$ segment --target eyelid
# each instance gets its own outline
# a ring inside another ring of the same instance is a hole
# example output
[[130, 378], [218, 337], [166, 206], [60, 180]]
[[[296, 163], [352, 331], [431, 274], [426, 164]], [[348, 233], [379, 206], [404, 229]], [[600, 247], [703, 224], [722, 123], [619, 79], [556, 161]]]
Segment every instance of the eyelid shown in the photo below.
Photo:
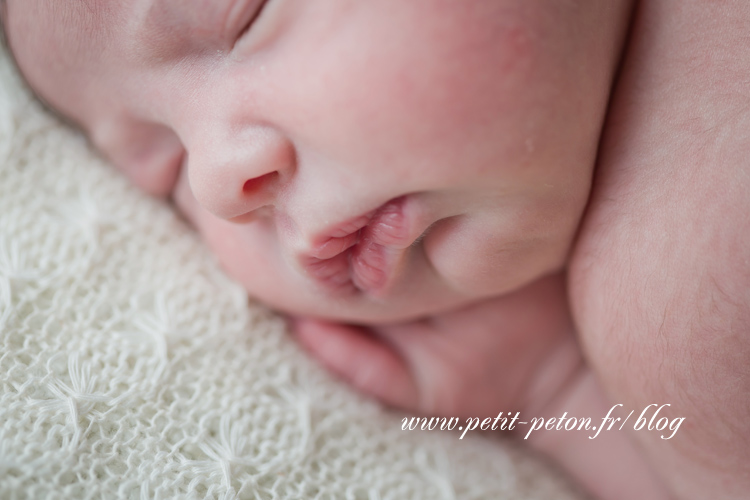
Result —
[[240, 27], [234, 32], [233, 47], [239, 42], [252, 27], [260, 16], [266, 5], [269, 0], [242, 0], [244, 5], [239, 16], [237, 17]]

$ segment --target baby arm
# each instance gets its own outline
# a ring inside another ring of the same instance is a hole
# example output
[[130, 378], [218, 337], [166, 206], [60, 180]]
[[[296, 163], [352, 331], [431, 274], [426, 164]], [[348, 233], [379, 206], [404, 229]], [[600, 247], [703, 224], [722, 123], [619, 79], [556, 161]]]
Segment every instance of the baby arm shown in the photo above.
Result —
[[606, 390], [617, 402], [634, 408], [670, 403], [671, 416], [686, 418], [678, 434], [665, 441], [657, 433], [634, 432], [634, 436], [676, 499], [746, 498], [750, 487], [750, 371], [750, 168], [750, 95], [747, 84], [750, 67], [750, 46], [747, 42], [750, 4], [740, 1], [703, 2], [676, 0], [659, 0], [640, 3], [629, 48], [606, 127], [594, 190], [570, 269], [570, 296], [584, 352]]

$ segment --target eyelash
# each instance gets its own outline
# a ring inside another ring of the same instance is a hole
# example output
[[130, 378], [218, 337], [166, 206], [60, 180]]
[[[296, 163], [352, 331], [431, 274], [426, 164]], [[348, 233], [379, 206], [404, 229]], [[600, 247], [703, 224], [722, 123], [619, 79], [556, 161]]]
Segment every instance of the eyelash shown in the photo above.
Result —
[[250, 18], [237, 35], [235, 44], [245, 36], [250, 30], [257, 20], [261, 15], [265, 7], [269, 0], [260, 0], [259, 4], [254, 10]]

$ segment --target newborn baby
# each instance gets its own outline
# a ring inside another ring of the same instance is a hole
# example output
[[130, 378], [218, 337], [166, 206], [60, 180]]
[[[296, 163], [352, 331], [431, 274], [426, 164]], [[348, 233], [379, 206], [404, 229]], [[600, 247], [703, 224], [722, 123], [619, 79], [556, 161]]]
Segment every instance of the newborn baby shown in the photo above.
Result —
[[[542, 417], [567, 413], [598, 420], [617, 402], [638, 412], [649, 403], [672, 404], [664, 415], [686, 417], [685, 428], [668, 441], [648, 432], [611, 431], [589, 441], [587, 433], [539, 431], [530, 443], [555, 459], [601, 499], [738, 497], [747, 489], [748, 392], [748, 246], [748, 114], [740, 75], [750, 67], [750, 52], [732, 40], [742, 30], [712, 30], [701, 5], [678, 6], [677, 0], [654, 0], [634, 11], [631, 1], [439, 0], [159, 0], [121, 3], [102, 0], [7, 0], [3, 15], [8, 41], [23, 74], [43, 101], [82, 128], [96, 146], [144, 190], [170, 198], [200, 232], [228, 270], [253, 295], [289, 316], [298, 339], [330, 368], [360, 388], [390, 404], [428, 414], [483, 417], [507, 411]], [[745, 4], [728, 2], [710, 12], [716, 24], [750, 18]], [[679, 85], [691, 61], [707, 60], [717, 50], [737, 67], [708, 66]], [[618, 67], [621, 71], [609, 116], [607, 112]], [[590, 194], [598, 150], [600, 155], [594, 191]], [[723, 90], [707, 94], [717, 80]]]

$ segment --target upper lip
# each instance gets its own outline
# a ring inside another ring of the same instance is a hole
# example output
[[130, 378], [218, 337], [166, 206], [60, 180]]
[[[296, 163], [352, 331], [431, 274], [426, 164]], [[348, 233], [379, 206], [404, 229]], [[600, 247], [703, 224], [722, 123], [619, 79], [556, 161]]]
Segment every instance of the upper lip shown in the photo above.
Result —
[[306, 274], [328, 289], [335, 291], [361, 291], [376, 295], [384, 293], [392, 282], [398, 266], [408, 247], [420, 235], [415, 233], [416, 225], [407, 208], [408, 196], [401, 196], [385, 203], [378, 208], [338, 224], [312, 239], [311, 248], [299, 256], [299, 261]]

